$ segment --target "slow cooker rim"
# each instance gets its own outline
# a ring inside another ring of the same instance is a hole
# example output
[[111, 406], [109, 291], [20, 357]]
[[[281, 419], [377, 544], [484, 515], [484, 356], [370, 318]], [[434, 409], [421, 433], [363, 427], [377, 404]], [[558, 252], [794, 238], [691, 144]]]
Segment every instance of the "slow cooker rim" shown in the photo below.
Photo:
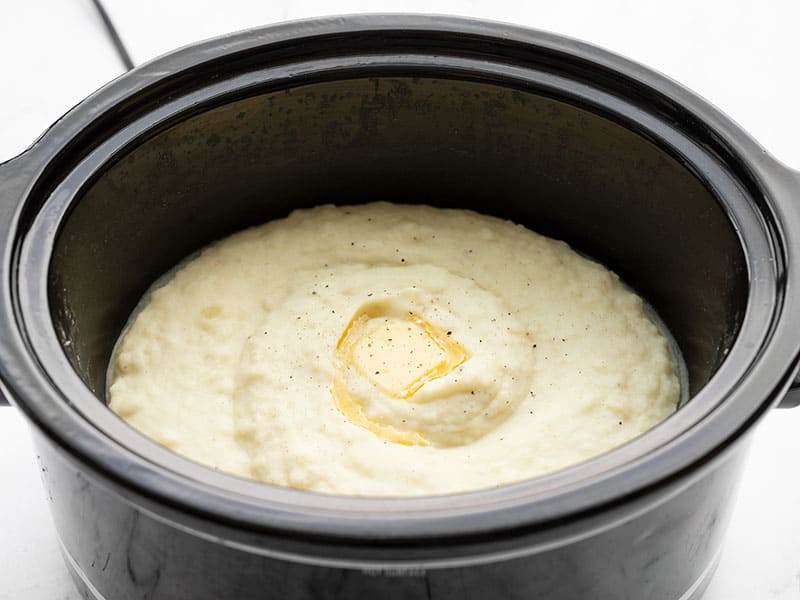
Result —
[[[366, 23], [373, 26], [382, 21], [394, 28], [403, 26], [434, 30], [438, 28], [457, 30], [462, 26], [466, 29], [483, 26], [489, 29], [495, 28], [495, 34], [501, 33], [508, 34], [510, 29], [517, 37], [526, 37], [526, 43], [536, 44], [541, 41], [552, 42], [562, 42], [569, 46], [569, 40], [562, 40], [549, 34], [542, 34], [543, 40], [538, 39], [536, 32], [511, 26], [488, 24], [463, 19], [447, 18], [400, 17], [396, 16], [386, 17], [358, 17], [341, 21], [324, 19], [316, 21], [308, 21], [251, 31], [200, 44], [195, 49], [191, 48], [179, 51], [162, 59], [158, 59], [140, 71], [134, 71], [130, 77], [137, 76], [132, 80], [128, 95], [134, 95], [137, 81], [158, 80], [158, 72], [163, 76], [162, 63], [176, 60], [181, 55], [188, 65], [194, 57], [202, 58], [204, 50], [213, 49], [220, 39], [230, 43], [231, 38], [241, 41], [249, 40], [256, 46], [260, 32], [270, 32], [281, 28], [289, 38], [293, 35], [292, 26], [296, 26], [299, 31], [294, 31], [295, 37], [305, 29], [312, 30], [348, 30], [348, 27], [357, 30]], [[74, 125], [90, 111], [96, 112], [102, 104], [106, 109], [116, 104], [120, 98], [114, 99], [115, 93], [120, 93], [119, 87], [125, 82], [126, 75], [80, 105], [38, 141], [32, 152], [43, 158], [42, 167], [48, 159], [56, 154], [52, 149], [45, 149], [46, 144], [58, 148], [66, 145], [74, 133], [69, 134], [69, 124]], [[16, 378], [9, 378], [4, 364], [4, 378], [7, 384], [12, 381], [16, 385], [9, 385], [13, 390], [13, 396], [17, 398], [24, 410], [38, 422], [39, 426], [62, 439], [68, 438], [70, 433], [80, 434], [82, 428], [73, 421], [68, 428], [55, 433], [52, 428], [52, 424], [48, 425], [47, 421], [57, 415], [40, 406], [38, 410], [33, 410], [33, 406], [25, 400], [27, 388], [35, 392], [35, 388], [44, 389], [53, 385], [43, 376], [37, 386], [27, 385], [20, 385]], [[744, 150], [745, 164], [752, 165], [754, 172], [761, 174], [760, 180], [768, 200], [772, 197], [769, 180], [774, 176], [775, 167], [757, 160], [758, 156], [753, 153], [761, 150], [748, 137], [731, 123], [726, 123], [730, 129], [726, 134], [735, 133], [732, 146], [740, 145], [740, 157]], [[626, 68], [639, 74], [650, 75], [650, 84], [659, 84], [662, 90], [677, 92], [679, 96], [687, 94], [686, 90], [667, 80], [632, 63], [586, 45], [577, 43], [581, 47], [572, 49], [593, 55], [585, 58], [594, 60], [598, 53], [606, 64], [617, 62], [616, 69]], [[794, 359], [799, 348], [794, 343], [790, 348], [792, 359], [782, 374], [774, 380], [774, 391], [778, 391], [788, 384], [790, 372], [793, 371]], [[707, 120], [724, 119], [713, 109], [695, 97], [690, 97], [695, 102], [695, 113], [697, 108], [704, 109]], [[100, 455], [100, 462], [113, 462], [122, 460], [120, 456], [109, 454], [109, 447], [94, 448]], [[756, 418], [769, 404], [763, 402], [753, 409], [745, 411], [749, 418]], [[3, 268], [7, 267], [10, 254], [6, 253]], [[793, 295], [783, 296], [787, 303], [791, 303]], [[796, 278], [789, 278], [787, 285], [792, 285]], [[776, 214], [783, 211], [776, 210], [773, 202], [772, 207]], [[24, 345], [24, 340], [18, 338], [17, 342]], [[775, 341], [775, 331], [769, 341]], [[778, 329], [786, 330], [778, 322]], [[779, 226], [782, 220], [776, 219]], [[4, 312], [3, 319], [9, 316]], [[374, 501], [380, 505], [382, 501]], [[122, 99], [127, 94], [122, 93]], [[795, 226], [797, 220], [794, 214]], [[486, 35], [485, 29], [481, 34]], [[116, 464], [117, 469], [122, 465]], [[4, 306], [11, 306], [8, 302]]]

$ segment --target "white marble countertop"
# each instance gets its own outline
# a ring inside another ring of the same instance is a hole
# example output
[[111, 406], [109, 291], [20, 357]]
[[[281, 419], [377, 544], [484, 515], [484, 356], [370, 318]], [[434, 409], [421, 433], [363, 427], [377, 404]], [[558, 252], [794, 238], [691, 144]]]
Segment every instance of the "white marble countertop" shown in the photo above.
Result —
[[[254, 0], [106, 0], [107, 8], [136, 64], [176, 47], [227, 32], [293, 18], [359, 12], [421, 12], [465, 15], [512, 22], [576, 37], [616, 51], [656, 69], [687, 85], [729, 114], [784, 163], [800, 169], [800, 4], [795, 0], [755, 3], [675, 0], [671, 3], [626, 0], [541, 2], [458, 0], [384, 1]], [[0, 0], [0, 162], [24, 150], [48, 125], [85, 96], [123, 71], [89, 0]], [[758, 426], [724, 546], [721, 563], [704, 600], [800, 600], [800, 408], [790, 411], [773, 411]], [[14, 408], [0, 409], [0, 600], [78, 600], [61, 559], [40, 482], [26, 423]]]

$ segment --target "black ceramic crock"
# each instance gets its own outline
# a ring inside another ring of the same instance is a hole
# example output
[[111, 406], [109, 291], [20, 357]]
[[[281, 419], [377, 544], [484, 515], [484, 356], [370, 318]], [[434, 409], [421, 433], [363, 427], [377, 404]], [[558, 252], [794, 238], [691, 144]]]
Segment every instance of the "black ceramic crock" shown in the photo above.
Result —
[[[798, 396], [784, 397], [797, 371], [800, 339], [800, 175], [782, 166], [722, 114], [680, 86], [645, 68], [583, 43], [518, 27], [454, 18], [411, 16], [358, 16], [291, 23], [239, 33], [185, 48], [129, 72], [78, 105], [20, 156], [0, 166], [0, 376], [3, 394], [25, 414], [32, 426], [45, 486], [66, 561], [85, 599], [218, 600], [372, 598], [485, 599], [689, 599], [701, 596], [715, 565], [750, 432], [763, 414], [778, 403], [795, 404]], [[645, 435], [603, 456], [549, 476], [473, 493], [405, 499], [332, 497], [241, 480], [192, 463], [145, 439], [107, 410], [102, 401], [108, 357], [130, 311], [152, 281], [194, 250], [233, 231], [324, 202], [351, 203], [378, 199], [461, 207], [509, 218], [566, 241], [615, 270], [656, 308], [678, 342], [689, 369], [691, 399], [677, 413]]]

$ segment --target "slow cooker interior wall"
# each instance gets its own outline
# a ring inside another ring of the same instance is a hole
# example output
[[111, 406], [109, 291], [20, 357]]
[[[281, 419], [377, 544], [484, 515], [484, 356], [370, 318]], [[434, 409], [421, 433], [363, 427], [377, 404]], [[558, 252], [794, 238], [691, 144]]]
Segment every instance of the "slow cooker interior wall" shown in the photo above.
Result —
[[[152, 282], [188, 254], [235, 230], [282, 216], [297, 207], [385, 200], [467, 208], [512, 219], [542, 233], [562, 239], [610, 267], [649, 300], [667, 324], [685, 355], [693, 394], [712, 376], [736, 333], [746, 297], [746, 269], [736, 234], [713, 196], [689, 170], [647, 140], [612, 121], [556, 100], [485, 83], [417, 78], [371, 78], [318, 83], [240, 100], [184, 120], [133, 148], [85, 191], [58, 235], [50, 271], [50, 299], [54, 322], [72, 363], [95, 394], [103, 397], [106, 369], [114, 343], [135, 304]], [[286, 248], [287, 255], [303, 248]]]

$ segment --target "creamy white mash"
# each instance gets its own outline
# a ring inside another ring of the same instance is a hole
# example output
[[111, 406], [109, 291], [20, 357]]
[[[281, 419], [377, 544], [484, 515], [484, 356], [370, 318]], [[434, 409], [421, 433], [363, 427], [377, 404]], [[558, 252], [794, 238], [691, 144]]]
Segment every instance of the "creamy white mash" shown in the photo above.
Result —
[[577, 254], [566, 245], [512, 223], [466, 211], [379, 203], [349, 207], [322, 206], [239, 233], [209, 246], [146, 296], [118, 346], [111, 369], [109, 406], [134, 427], [174, 451], [220, 470], [280, 485], [337, 494], [403, 496], [455, 492], [494, 486], [551, 472], [601, 454], [648, 430], [675, 410], [679, 400], [677, 368], [667, 340], [646, 313], [643, 302], [604, 267]]

